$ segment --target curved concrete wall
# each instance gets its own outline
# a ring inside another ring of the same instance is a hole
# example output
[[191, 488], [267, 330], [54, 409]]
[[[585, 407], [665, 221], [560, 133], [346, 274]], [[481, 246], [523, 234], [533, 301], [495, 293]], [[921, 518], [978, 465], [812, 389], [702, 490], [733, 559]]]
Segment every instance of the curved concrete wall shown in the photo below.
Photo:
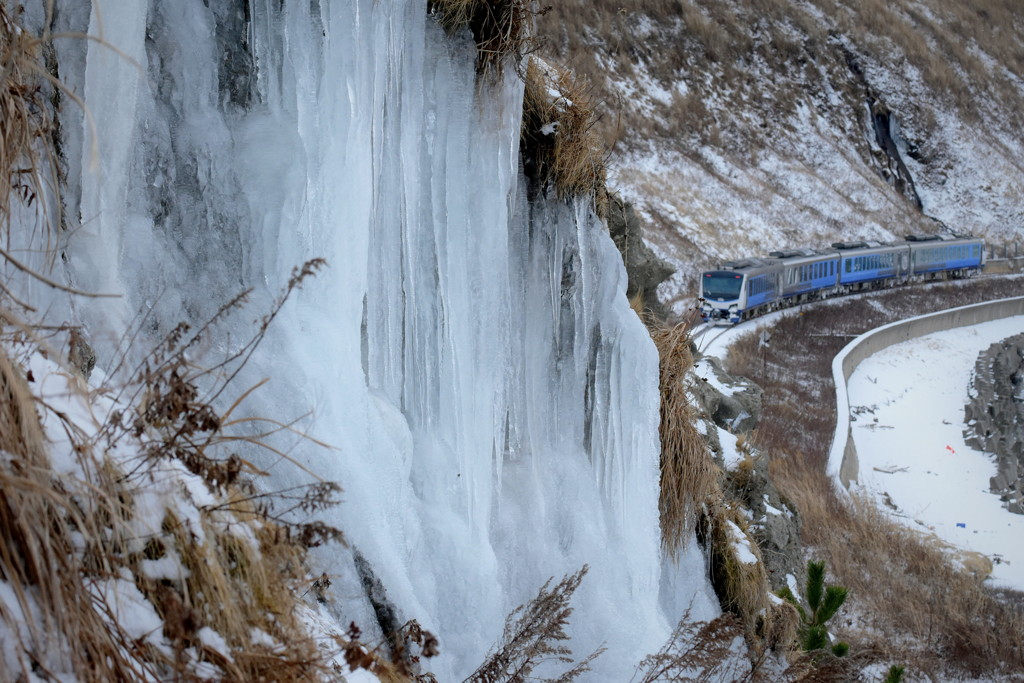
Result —
[[845, 487], [857, 479], [858, 471], [857, 455], [851, 432], [847, 381], [861, 361], [873, 354], [889, 346], [928, 334], [1024, 314], [1024, 297], [1017, 297], [956, 308], [889, 324], [870, 331], [851, 341], [833, 360], [832, 368], [836, 391], [836, 406], [837, 414], [836, 427], [829, 455], [828, 474], [838, 478]]

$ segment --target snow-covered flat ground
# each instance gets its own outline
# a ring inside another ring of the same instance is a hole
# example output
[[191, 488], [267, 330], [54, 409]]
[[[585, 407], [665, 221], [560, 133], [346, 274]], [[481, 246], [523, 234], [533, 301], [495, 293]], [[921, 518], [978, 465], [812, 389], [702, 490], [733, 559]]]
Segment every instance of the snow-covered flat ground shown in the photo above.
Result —
[[859, 460], [859, 486], [879, 499], [882, 509], [891, 509], [908, 524], [933, 530], [937, 536], [964, 549], [981, 552], [995, 561], [992, 580], [1000, 585], [1024, 591], [1024, 516], [1008, 513], [997, 496], [989, 492], [989, 478], [995, 474], [994, 459], [963, 444], [964, 411], [969, 383], [978, 354], [991, 344], [1024, 331], [1024, 315], [970, 327], [933, 334], [890, 347], [863, 361], [849, 381], [850, 406], [856, 421], [851, 424]]

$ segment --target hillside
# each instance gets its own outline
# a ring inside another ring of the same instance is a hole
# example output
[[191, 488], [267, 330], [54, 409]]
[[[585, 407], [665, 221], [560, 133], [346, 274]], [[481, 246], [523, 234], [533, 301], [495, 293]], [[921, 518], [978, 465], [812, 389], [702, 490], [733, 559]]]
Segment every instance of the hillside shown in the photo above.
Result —
[[719, 259], [760, 254], [776, 248], [825, 245], [836, 240], [897, 238], [907, 233], [946, 230], [983, 235], [1000, 246], [1018, 238], [1022, 218], [1024, 91], [1024, 8], [1012, 0], [954, 1], [739, 0], [699, 3], [694, 0], [644, 0], [628, 5], [608, 0], [566, 0], [538, 16], [539, 51], [587, 76], [603, 108], [600, 129], [609, 148], [609, 183], [637, 206], [653, 248], [679, 270], [658, 292], [679, 311], [691, 295], [695, 272]]
[[[0, 681], [218, 680], [485, 681], [826, 680], [877, 677], [900, 661], [927, 675], [1013, 673], [1021, 668], [1019, 641], [991, 634], [1020, 632], [1020, 615], [939, 557], [925, 554], [900, 584], [903, 558], [863, 550], [873, 538], [913, 553], [914, 543], [841, 504], [817, 460], [833, 414], [823, 368], [844, 336], [827, 316], [796, 321], [821, 331], [778, 335], [816, 348], [759, 355], [741, 338], [723, 372], [754, 379], [725, 384], [697, 374], [687, 325], [645, 329], [633, 292], [664, 272], [640, 241], [633, 213], [604, 182], [635, 203], [656, 250], [680, 268], [663, 292], [680, 305], [695, 267], [716, 257], [805, 240], [939, 230], [933, 207], [990, 212], [1001, 176], [994, 169], [947, 204], [937, 203], [926, 173], [941, 152], [961, 165], [1015, 160], [1014, 118], [999, 119], [941, 85], [942, 64], [919, 71], [939, 102], [900, 110], [879, 88], [893, 78], [855, 44], [856, 12], [803, 4], [791, 17], [781, 5], [651, 3], [641, 9], [567, 3], [543, 13], [527, 0], [321, 0], [307, 3], [37, 1], [24, 7], [0, 0], [0, 53], [3, 57], [0, 210]], [[805, 562], [819, 552], [853, 598], [827, 631], [773, 592], [787, 587], [812, 607], [825, 584]], [[938, 129], [985, 130], [983, 151], [908, 136], [928, 119]], [[943, 302], [937, 288], [894, 290], [893, 316]], [[998, 111], [1013, 111], [1015, 80], [979, 85]], [[1018, 281], [968, 281], [981, 296]], [[866, 325], [874, 318], [835, 306], [840, 320]], [[928, 40], [955, 53], [955, 41], [937, 29]], [[831, 631], [850, 646], [824, 647]], [[880, 6], [872, 20], [896, 26]], [[528, 34], [536, 19], [547, 42]]]

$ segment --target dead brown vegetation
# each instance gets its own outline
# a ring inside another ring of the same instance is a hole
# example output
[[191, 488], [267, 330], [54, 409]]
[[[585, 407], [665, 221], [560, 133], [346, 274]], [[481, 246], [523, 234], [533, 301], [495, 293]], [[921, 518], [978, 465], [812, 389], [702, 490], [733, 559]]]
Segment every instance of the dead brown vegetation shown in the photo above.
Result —
[[589, 83], [572, 72], [554, 67], [536, 58], [531, 58], [526, 70], [521, 137], [521, 153], [527, 173], [541, 188], [552, 185], [559, 197], [593, 196], [600, 216], [606, 212], [607, 204], [605, 148], [595, 129], [597, 117]]
[[512, 62], [513, 68], [518, 68], [522, 60], [535, 47], [532, 32], [532, 20], [535, 14], [529, 2], [522, 0], [428, 0], [428, 10], [448, 32], [453, 32], [468, 28], [472, 33], [477, 49], [477, 72], [501, 74], [508, 62]]
[[[159, 373], [145, 373], [145, 399], [136, 410], [116, 411], [98, 439], [89, 436], [59, 409], [33, 396], [20, 369], [0, 350], [0, 418], [3, 422], [0, 500], [0, 575], [17, 597], [18, 611], [8, 602], [0, 608], [7, 630], [19, 639], [14, 651], [22, 669], [55, 667], [54, 676], [69, 669], [82, 681], [126, 680], [188, 674], [197, 660], [211, 663], [233, 680], [302, 680], [327, 671], [327, 659], [297, 619], [302, 585], [306, 582], [305, 548], [332, 534], [318, 525], [319, 536], [278, 520], [263, 501], [275, 498], [257, 494], [236, 456], [224, 457], [214, 452], [228, 415], [219, 415], [199, 397], [183, 348], [173, 344], [167, 348], [178, 352], [156, 364], [177, 380], [161, 384]], [[136, 502], [157, 480], [175, 477], [175, 468], [161, 465], [165, 461], [179, 461], [213, 492], [222, 492], [225, 503], [198, 508], [197, 519], [182, 521], [174, 510], [141, 512]], [[174, 652], [169, 653], [118, 623], [125, 614], [121, 603], [137, 595], [162, 620], [162, 635]], [[65, 431], [78, 460], [78, 475], [59, 474], [51, 465], [38, 416], [45, 413]], [[105, 454], [107, 449], [145, 442], [160, 430], [166, 437], [150, 439], [131, 468]], [[92, 400], [75, 370], [65, 375], [72, 400], [88, 405]], [[31, 327], [21, 326], [17, 338], [5, 333], [3, 343], [31, 352]], [[145, 568], [161, 561], [182, 568], [179, 577], [153, 578]], [[228, 652], [209, 646], [201, 631], [208, 628], [225, 641]], [[272, 642], [288, 644], [286, 649], [253, 643], [253, 629], [259, 629]], [[302, 499], [314, 508], [332, 503], [319, 491]]]
[[834, 390], [831, 380], [831, 359], [852, 337], [864, 331], [899, 318], [948, 307], [1020, 294], [1019, 280], [989, 279], [977, 281], [904, 288], [873, 294], [877, 307], [865, 297], [807, 310], [806, 314], [784, 318], [773, 331], [770, 348], [759, 347], [756, 335], [749, 335], [731, 346], [727, 365], [731, 373], [749, 377], [765, 389], [762, 419], [752, 439], [758, 448], [769, 455], [773, 481], [801, 514], [803, 539], [825, 561], [838, 582], [851, 589], [851, 604], [865, 621], [866, 629], [842, 626], [836, 630], [851, 644], [851, 652], [863, 651], [880, 661], [905, 661], [911, 668], [942, 679], [952, 670], [976, 676], [995, 675], [1024, 667], [1024, 652], [1018, 639], [1006, 638], [1001, 634], [1020, 632], [1024, 619], [1019, 608], [989, 592], [978, 577], [957, 567], [936, 543], [882, 515], [869, 501], [856, 499], [850, 504], [836, 492], [823, 472], [834, 425]]
[[[789, 605], [773, 603], [765, 564], [736, 501], [730, 500], [723, 490], [721, 479], [723, 474], [713, 460], [707, 442], [697, 427], [697, 413], [688, 396], [687, 383], [692, 380], [693, 359], [690, 335], [691, 318], [673, 327], [659, 327], [648, 319], [660, 360], [660, 415], [661, 467], [659, 507], [663, 549], [671, 557], [676, 557], [690, 535], [695, 532], [708, 557], [710, 579], [723, 609], [735, 616], [755, 660], [762, 659], [768, 651], [787, 652], [795, 641], [796, 613]], [[667, 649], [647, 662], [653, 670], [691, 660], [690, 655], [681, 649], [681, 641], [666, 644]]]
[[507, 617], [502, 638], [483, 663], [464, 683], [523, 683], [537, 679], [532, 674], [537, 667], [556, 662], [572, 666], [555, 677], [542, 679], [554, 683], [569, 683], [590, 670], [589, 664], [605, 651], [602, 647], [576, 663], [570, 650], [564, 643], [570, 639], [565, 630], [572, 612], [571, 599], [590, 568], [585, 564], [579, 571], [565, 576], [553, 587], [551, 578], [542, 586], [536, 597], [513, 610]]
[[687, 395], [686, 383], [693, 366], [693, 358], [688, 324], [684, 322], [673, 327], [652, 329], [652, 336], [659, 353], [661, 403], [660, 404], [661, 476], [659, 508], [663, 547], [672, 554], [677, 553], [694, 529], [697, 516], [706, 504], [722, 498], [718, 483], [718, 469], [711, 458], [706, 442], [696, 427], [696, 413]]
[[693, 619], [688, 609], [661, 650], [644, 658], [638, 668], [638, 673], [642, 675], [638, 683], [654, 683], [658, 681], [727, 680], [734, 681], [746, 680], [751, 667], [749, 662], [732, 651], [734, 641], [744, 636], [742, 624], [735, 615], [728, 612], [709, 622], [699, 622]]
[[5, 187], [10, 187], [10, 192], [0, 194], [0, 220], [9, 221], [12, 198], [31, 206], [40, 200], [45, 190], [46, 179], [55, 169], [52, 156], [48, 154], [54, 124], [47, 101], [46, 83], [41, 66], [41, 51], [42, 41], [18, 25], [5, 3], [0, 5], [0, 79], [0, 119], [3, 123], [0, 133], [0, 169], [4, 169]]
[[[87, 561], [72, 554], [74, 533], [88, 534], [93, 538], [103, 538], [102, 517], [112, 517], [117, 503], [103, 494], [98, 495], [93, 509], [82, 509], [57, 483], [46, 454], [36, 402], [27, 385], [24, 375], [10, 360], [6, 352], [0, 348], [0, 455], [4, 461], [0, 470], [0, 575], [17, 602], [0, 607], [0, 620], [5, 621], [17, 661], [7, 663], [12, 670], [20, 669], [27, 679], [38, 665], [46, 672], [51, 663], [70, 660], [82, 681], [124, 680], [141, 678], [148, 667], [125, 656], [121, 640], [108, 629], [101, 612], [93, 608], [93, 598], [84, 580], [90, 575], [113, 575], [113, 567], [101, 556], [90, 558], [91, 572], [85, 572]], [[42, 662], [31, 653], [50, 653]]]
[[[885, 2], [881, 1], [818, 0], [803, 4], [780, 0], [730, 0], [708, 4], [690, 0], [642, 0], [625, 7], [611, 0], [566, 0], [536, 20], [543, 54], [553, 55], [596, 83], [599, 101], [615, 107], [626, 125], [601, 127], [609, 146], [624, 135], [630, 144], [640, 144], [653, 136], [678, 141], [696, 139], [716, 147], [735, 141], [740, 151], [766, 143], [750, 116], [762, 117], [768, 129], [800, 102], [828, 90], [845, 93], [847, 102], [835, 124], [838, 129], [859, 117], [858, 108], [866, 93], [849, 65], [849, 57], [885, 69], [920, 74], [922, 89], [900, 117], [924, 139], [935, 124], [928, 101], [947, 103], [968, 122], [992, 116], [984, 101], [998, 102], [1002, 114], [1019, 123], [1024, 95], [1016, 78], [1024, 66], [1024, 50], [1020, 38], [1024, 17], [1013, 0], [991, 0], [968, 4], [943, 0]], [[675, 84], [686, 83], [685, 106], [655, 99], [647, 109], [618, 99], [619, 88], [612, 81], [631, 82], [640, 68], [670, 93], [678, 93]], [[720, 121], [710, 121], [691, 100], [695, 98], [729, 103]], [[717, 141], [705, 137], [718, 128], [724, 135]], [[738, 122], [730, 112], [744, 112], [744, 120]], [[753, 84], [761, 91], [749, 98]], [[885, 92], [869, 94], [886, 98]]]

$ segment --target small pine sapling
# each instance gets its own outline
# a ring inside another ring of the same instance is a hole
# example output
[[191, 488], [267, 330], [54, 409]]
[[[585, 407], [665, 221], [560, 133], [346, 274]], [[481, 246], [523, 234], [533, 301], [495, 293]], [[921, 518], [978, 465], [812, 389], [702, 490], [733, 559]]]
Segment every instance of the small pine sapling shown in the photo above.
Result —
[[889, 669], [886, 677], [882, 683], [902, 683], [905, 671], [904, 666], [892, 665]]
[[[778, 590], [777, 595], [794, 605], [800, 616], [799, 636], [802, 649], [808, 652], [813, 652], [826, 649], [829, 645], [829, 637], [826, 625], [844, 603], [848, 595], [848, 588], [831, 585], [826, 587], [824, 582], [825, 568], [824, 562], [809, 561], [807, 567], [807, 582], [805, 594], [806, 609], [788, 587]], [[835, 656], [841, 657], [847, 654], [849, 647], [845, 642], [838, 642], [830, 648]]]

